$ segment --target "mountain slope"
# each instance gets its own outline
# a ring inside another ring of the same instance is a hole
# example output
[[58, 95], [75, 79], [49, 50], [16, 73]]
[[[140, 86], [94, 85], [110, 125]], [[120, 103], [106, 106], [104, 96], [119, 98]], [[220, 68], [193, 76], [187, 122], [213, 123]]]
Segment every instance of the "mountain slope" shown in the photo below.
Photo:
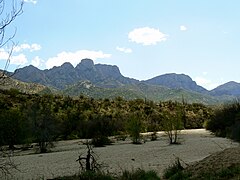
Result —
[[67, 95], [78, 96], [82, 94], [95, 98], [113, 98], [119, 96], [127, 99], [144, 98], [155, 101], [175, 100], [180, 101], [184, 98], [187, 102], [196, 102], [208, 104], [213, 104], [231, 100], [240, 95], [240, 83], [230, 82], [213, 90], [210, 92], [198, 85], [188, 76], [184, 74], [177, 74], [173, 73], [161, 75], [145, 81], [141, 81], [123, 76], [117, 66], [101, 64], [95, 64], [91, 59], [83, 59], [75, 68], [69, 63], [65, 63], [58, 67], [53, 67], [52, 69], [40, 70], [33, 66], [28, 66], [15, 71], [14, 78], [21, 80], [21, 81], [38, 83], [48, 87], [62, 91]]
[[182, 89], [189, 90], [201, 93], [207, 93], [208, 91], [202, 87], [196, 84], [196, 82], [192, 80], [189, 76], [183, 74], [179, 74], [171, 73], [170, 74], [166, 74], [158, 76], [148, 80], [144, 81], [144, 82], [149, 84], [165, 86], [170, 88], [177, 89]]
[[210, 94], [213, 95], [218, 96], [225, 95], [236, 96], [240, 96], [240, 83], [234, 82], [235, 81], [231, 81], [229, 82], [219, 86], [216, 88], [210, 91]]
[[156, 85], [152, 85], [141, 82], [131, 85], [124, 85], [120, 87], [114, 88], [105, 88], [96, 86], [89, 81], [82, 81], [70, 86], [66, 88], [63, 92], [66, 95], [75, 96], [84, 95], [95, 98], [108, 98], [112, 99], [120, 96], [126, 99], [134, 99], [138, 98], [151, 100], [155, 102], [172, 100], [173, 101], [177, 101], [181, 102], [183, 97], [186, 102], [191, 103], [215, 104], [220, 103], [224, 101], [232, 100], [232, 97], [214, 97], [209, 95], [186, 90], [182, 89], [173, 89], [161, 86]]
[[3, 77], [0, 82], [0, 89], [7, 90], [12, 89], [16, 89], [23, 93], [33, 94], [38, 93], [42, 94], [43, 93], [51, 93], [52, 91], [47, 87], [46, 86], [34, 83], [28, 83], [17, 80], [10, 77], [6, 77], [6, 75], [4, 79]]

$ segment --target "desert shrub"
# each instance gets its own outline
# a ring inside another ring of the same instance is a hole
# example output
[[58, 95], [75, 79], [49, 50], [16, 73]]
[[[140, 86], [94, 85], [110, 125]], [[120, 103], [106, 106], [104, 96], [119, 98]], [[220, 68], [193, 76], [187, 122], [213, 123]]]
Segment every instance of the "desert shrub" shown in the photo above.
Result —
[[155, 171], [145, 171], [141, 169], [138, 169], [134, 171], [124, 171], [123, 174], [119, 177], [116, 179], [123, 180], [160, 180], [160, 179]]
[[101, 172], [88, 171], [84, 172], [79, 175], [79, 179], [82, 180], [113, 180], [114, 178], [110, 175], [106, 174], [102, 172]]
[[181, 164], [179, 158], [177, 158], [177, 160], [171, 165], [166, 169], [165, 168], [164, 174], [164, 178], [168, 179], [170, 178], [174, 178], [174, 176], [176, 177], [180, 177], [181, 174], [182, 176], [182, 170], [184, 169]]
[[92, 138], [91, 144], [95, 147], [105, 147], [103, 146], [108, 145], [112, 144], [112, 141], [106, 136], [100, 134], [95, 136]]

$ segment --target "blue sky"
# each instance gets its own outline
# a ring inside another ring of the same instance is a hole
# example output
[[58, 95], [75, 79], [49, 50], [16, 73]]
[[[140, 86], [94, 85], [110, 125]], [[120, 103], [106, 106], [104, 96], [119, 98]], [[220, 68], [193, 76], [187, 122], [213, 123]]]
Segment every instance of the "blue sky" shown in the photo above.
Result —
[[[26, 0], [22, 13], [7, 30], [10, 34], [16, 26], [17, 32], [14, 40], [17, 45], [14, 50], [9, 70], [13, 70], [17, 67], [23, 67], [31, 64], [41, 69], [51, 68], [54, 66], [59, 66], [65, 62], [70, 62], [75, 66], [84, 58], [91, 58], [97, 63], [116, 65], [120, 68], [121, 73], [125, 76], [140, 80], [144, 80], [167, 73], [183, 73], [188, 75], [200, 85], [208, 89], [212, 89], [221, 84], [231, 81], [240, 82], [240, 73], [239, 69], [240, 65], [240, 25], [239, 21], [240, 17], [240, 0], [228, 0], [169, 0]], [[3, 68], [8, 47], [6, 46], [0, 50], [0, 68]]]

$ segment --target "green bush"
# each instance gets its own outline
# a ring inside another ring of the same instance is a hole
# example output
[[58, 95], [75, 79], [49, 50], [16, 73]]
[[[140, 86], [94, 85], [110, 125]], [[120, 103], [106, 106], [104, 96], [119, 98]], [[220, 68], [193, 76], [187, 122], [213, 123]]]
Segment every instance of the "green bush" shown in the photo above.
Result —
[[102, 135], [98, 135], [98, 136], [93, 137], [91, 143], [94, 147], [105, 147], [103, 146], [108, 145], [112, 144], [112, 141], [107, 137]]
[[221, 108], [219, 108], [215, 111], [213, 116], [206, 124], [206, 129], [210, 130], [211, 131], [216, 135], [222, 137], [228, 137], [234, 140], [240, 141], [240, 103], [238, 102], [233, 102], [235, 103], [225, 105]]

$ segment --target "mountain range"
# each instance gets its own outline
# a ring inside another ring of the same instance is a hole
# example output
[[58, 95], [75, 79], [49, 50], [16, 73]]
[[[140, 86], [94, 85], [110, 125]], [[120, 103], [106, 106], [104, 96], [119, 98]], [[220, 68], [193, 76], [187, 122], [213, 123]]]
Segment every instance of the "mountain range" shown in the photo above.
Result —
[[68, 95], [75, 96], [82, 94], [95, 98], [113, 98], [119, 96], [121, 96], [127, 99], [142, 98], [155, 101], [174, 100], [181, 101], [183, 97], [187, 102], [195, 102], [209, 104], [214, 104], [235, 99], [240, 96], [240, 83], [234, 82], [229, 82], [218, 87], [210, 91], [198, 85], [188, 75], [171, 73], [158, 76], [148, 80], [142, 81], [127, 77], [124, 77], [117, 66], [101, 64], [96, 64], [90, 59], [84, 59], [75, 67], [67, 62], [58, 67], [54, 67], [51, 69], [41, 70], [31, 65], [16, 70], [13, 74], [12, 78], [27, 83], [33, 83], [43, 85], [49, 89]]

